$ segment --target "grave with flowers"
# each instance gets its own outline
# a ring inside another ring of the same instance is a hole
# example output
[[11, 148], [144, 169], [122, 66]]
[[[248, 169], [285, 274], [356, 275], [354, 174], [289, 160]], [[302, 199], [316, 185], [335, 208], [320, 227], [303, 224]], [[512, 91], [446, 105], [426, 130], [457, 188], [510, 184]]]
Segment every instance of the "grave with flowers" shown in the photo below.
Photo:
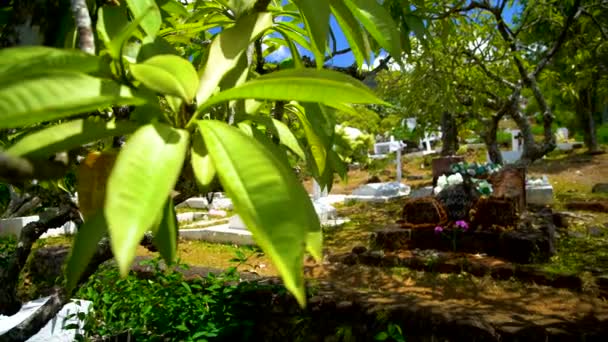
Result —
[[498, 257], [517, 263], [528, 263], [546, 260], [554, 254], [555, 226], [541, 213], [526, 212], [526, 170], [510, 164], [504, 167], [489, 163], [485, 164], [458, 162], [450, 165], [450, 171], [438, 177], [432, 196], [410, 199], [404, 203], [401, 217], [395, 226], [377, 230], [371, 235], [372, 248], [390, 251], [421, 249], [482, 254]]

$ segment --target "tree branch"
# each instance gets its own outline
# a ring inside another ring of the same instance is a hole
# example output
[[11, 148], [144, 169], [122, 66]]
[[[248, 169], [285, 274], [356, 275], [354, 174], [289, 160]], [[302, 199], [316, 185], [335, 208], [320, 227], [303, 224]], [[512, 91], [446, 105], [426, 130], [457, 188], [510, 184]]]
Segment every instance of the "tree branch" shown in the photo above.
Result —
[[604, 41], [608, 40], [608, 34], [604, 28], [595, 16], [594, 16], [589, 12], [587, 10], [583, 9], [581, 12], [581, 14], [585, 15], [591, 18], [592, 22], [596, 25], [600, 32], [604, 40]]
[[25, 341], [35, 334], [47, 324], [61, 309], [67, 302], [67, 297], [64, 291], [60, 288], [56, 288], [54, 292], [46, 302], [25, 320], [2, 335], [1, 340], [5, 342], [21, 341]]
[[495, 81], [508, 87], [511, 89], [515, 89], [516, 85], [513, 83], [504, 78], [503, 78], [492, 72], [488, 69], [487, 68], [484, 63], [481, 62], [471, 51], [465, 50], [464, 53], [466, 55], [470, 58], [474, 60], [475, 62], [482, 70], [486, 75]]
[[565, 41], [570, 27], [574, 22], [581, 14], [582, 10], [580, 6], [582, 0], [575, 0], [574, 7], [573, 9], [564, 22], [564, 26], [554, 45], [551, 49], [539, 63], [538, 63], [536, 68], [532, 74], [532, 77], [537, 77], [538, 75], [549, 62], [561, 47]]
[[29, 160], [24, 158], [16, 157], [0, 151], [0, 180], [6, 181], [8, 183], [14, 183], [34, 179], [43, 180], [62, 178], [68, 170], [68, 166], [64, 163], [54, 161], [38, 160]]
[[344, 48], [346, 49], [338, 50], [334, 50], [331, 55], [326, 56], [324, 61], [326, 62], [330, 60], [336, 56], [340, 55], [345, 54], [351, 51], [351, 48]]
[[270, 3], [270, 0], [257, 0], [253, 8], [255, 12], [263, 12], [267, 11], [267, 8]]
[[[430, 18], [433, 19], [444, 19], [456, 13], [467, 12], [474, 9], [482, 9], [489, 10], [492, 8], [485, 1], [483, 2], [475, 1], [471, 1], [467, 6], [461, 7], [455, 6], [450, 8], [445, 12], [437, 16]], [[462, 1], [463, 3], [467, 1]]]
[[254, 46], [256, 55], [256, 65], [255, 69], [256, 71], [259, 75], [263, 75], [265, 73], [264, 66], [265, 63], [263, 55], [262, 44], [262, 40], [258, 39], [254, 42]]
[[93, 55], [95, 55], [95, 45], [94, 38], [91, 21], [87, 5], [85, 0], [71, 0], [71, 8], [78, 31], [79, 43], [79, 48], [86, 53]]

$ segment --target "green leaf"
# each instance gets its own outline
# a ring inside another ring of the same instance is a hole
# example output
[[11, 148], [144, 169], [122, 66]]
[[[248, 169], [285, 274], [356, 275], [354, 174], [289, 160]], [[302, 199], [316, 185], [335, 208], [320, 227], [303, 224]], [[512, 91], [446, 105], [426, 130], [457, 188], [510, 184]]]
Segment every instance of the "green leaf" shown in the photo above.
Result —
[[130, 265], [135, 255], [135, 250], [146, 231], [150, 229], [155, 224], [170, 192], [179, 176], [185, 156], [189, 138], [187, 132], [159, 123], [153, 123], [141, 127], [131, 136], [119, 154], [108, 180], [105, 203], [105, 213], [111, 238], [112, 249], [122, 275], [126, 275]]
[[298, 44], [303, 48], [307, 50], [312, 50], [312, 47], [310, 43], [307, 39], [305, 31], [301, 33], [294, 29], [298, 26], [288, 25], [293, 23], [279, 22], [273, 29], [280, 33], [289, 41], [294, 42]]
[[352, 14], [342, 0], [330, 0], [331, 10], [335, 17], [338, 24], [342, 30], [352, 51], [358, 66], [361, 67], [367, 60], [370, 65], [371, 63], [371, 50], [368, 39], [359, 22]]
[[181, 3], [175, 0], [158, 0], [158, 4], [161, 10], [175, 17], [188, 17], [189, 13], [185, 6]]
[[384, 341], [388, 339], [389, 337], [388, 333], [383, 331], [383, 332], [378, 333], [375, 337], [375, 340], [378, 341]]
[[291, 150], [295, 154], [303, 160], [305, 160], [305, 155], [297, 139], [291, 131], [287, 125], [280, 121], [272, 118], [272, 123], [273, 123], [279, 138], [280, 142]]
[[97, 33], [108, 49], [111, 56], [115, 59], [121, 58], [121, 53], [123, 46], [131, 37], [136, 31], [140, 23], [152, 12], [153, 8], [150, 7], [133, 21], [129, 22], [126, 7], [122, 6], [102, 6], [99, 10], [97, 25]]
[[200, 79], [200, 86], [196, 97], [199, 104], [204, 103], [213, 93], [226, 73], [234, 68], [237, 64], [241, 55], [245, 52], [248, 47], [250, 42], [258, 37], [266, 30], [272, 26], [272, 15], [269, 13], [256, 13], [239, 18], [233, 27], [226, 29], [216, 36], [211, 45], [209, 52], [208, 60]]
[[21, 77], [27, 74], [32, 74], [52, 70], [57, 71], [61, 70], [72, 71], [76, 71], [84, 73], [99, 72], [105, 72], [109, 71], [100, 57], [87, 54], [79, 50], [66, 49], [62, 49], [40, 46], [27, 46], [25, 47], [15, 47], [5, 48], [0, 50], [0, 60], [6, 61], [0, 64], [0, 74], [2, 78], [8, 77], [9, 75]]
[[302, 68], [304, 67], [301, 60], [300, 54], [297, 47], [296, 46], [286, 33], [281, 30], [275, 30], [282, 35], [283, 35], [284, 39], [290, 50], [291, 56], [291, 60], [294, 64], [293, 67], [298, 68]]
[[209, 189], [217, 173], [213, 162], [209, 154], [201, 135], [202, 134], [196, 133], [193, 137], [192, 151], [191, 156], [191, 162], [196, 181], [201, 192], [204, 192]]
[[173, 264], [177, 259], [177, 248], [178, 228], [178, 224], [175, 210], [173, 200], [169, 197], [164, 206], [162, 218], [158, 229], [153, 239], [153, 243], [158, 249], [160, 254], [167, 264]]
[[[297, 139], [288, 127], [284, 123], [269, 116], [263, 115], [250, 115], [248, 116], [243, 116], [242, 119], [251, 121], [256, 123], [258, 128], [262, 126], [265, 128], [266, 132], [269, 132], [277, 138], [281, 144], [288, 148], [299, 157], [304, 160], [305, 158], [305, 154], [299, 144]], [[243, 124], [239, 123], [238, 126], [246, 133], [250, 136], [255, 136], [251, 130], [251, 126], [247, 124]], [[283, 153], [286, 159], [288, 157]]]
[[[158, 121], [163, 119], [163, 112], [158, 101], [151, 101], [143, 105], [138, 106], [132, 111], [130, 115], [130, 119], [140, 124], [147, 124], [153, 121]], [[169, 96], [166, 97], [166, 98], [169, 105], [172, 106], [170, 99], [174, 99], [181, 103], [181, 99]]]
[[301, 123], [309, 146], [309, 150], [313, 158], [312, 159], [306, 158], [310, 165], [314, 161], [314, 165], [317, 171], [322, 174], [324, 170], [327, 157], [327, 151], [325, 142], [318, 134], [306, 115], [304, 109], [300, 106], [291, 106], [285, 108], [287, 108], [298, 117]]
[[136, 19], [144, 18], [140, 21], [140, 25], [147, 35], [153, 39], [156, 35], [160, 29], [162, 23], [162, 19], [160, 11], [154, 0], [126, 0], [127, 3], [131, 11]]
[[282, 163], [287, 166], [289, 165], [289, 161], [287, 156], [286, 149], [272, 141], [269, 136], [258, 127], [254, 128], [252, 126], [250, 130], [245, 129], [244, 126], [250, 126], [244, 123], [239, 123], [238, 126], [244, 133], [253, 138], [257, 141], [262, 144], [264, 148], [272, 154]]
[[108, 122], [102, 120], [90, 119], [77, 119], [60, 124], [47, 127], [27, 135], [18, 141], [7, 150], [7, 153], [17, 156], [33, 158], [42, 157], [47, 157], [61, 151], [65, 151], [85, 144], [103, 138], [130, 134], [137, 129], [138, 125], [130, 121]]
[[86, 269], [91, 259], [97, 250], [98, 244], [107, 232], [107, 226], [102, 210], [95, 214], [80, 227], [76, 235], [66, 267], [66, 286], [69, 294], [75, 288], [82, 274]]
[[317, 68], [323, 68], [327, 39], [329, 32], [330, 9], [328, 1], [293, 0], [298, 7], [305, 23], [311, 41], [312, 51], [315, 56]]
[[[317, 226], [310, 226], [309, 230], [306, 236], [306, 251], [311, 254], [312, 257], [318, 262], [323, 259], [322, 249], [323, 241], [323, 235], [322, 230], [320, 224], [319, 224], [317, 229]], [[318, 221], [318, 215], [317, 218]]]
[[311, 102], [323, 103], [330, 106], [333, 104], [338, 105], [344, 103], [354, 103], [387, 104], [374, 94], [362, 83], [351, 77], [335, 71], [311, 69], [291, 69], [274, 72], [249, 81], [240, 86], [220, 92], [200, 107], [199, 112], [221, 102], [237, 99], [257, 99]]
[[273, 261], [283, 278], [286, 288], [294, 294], [301, 306], [305, 305], [305, 295], [302, 265], [307, 233], [317, 229], [319, 222], [308, 195], [292, 171], [259, 142], [235, 128], [218, 121], [200, 120], [198, 124], [218, 172], [221, 183], [233, 202], [236, 210], [253, 235], [257, 243]]
[[179, 55], [178, 51], [165, 39], [162, 37], [158, 36], [152, 41], [148, 42], [144, 42], [137, 56], [137, 63], [145, 62], [144, 61], [157, 55]]
[[[348, 172], [348, 168], [347, 164], [343, 161], [342, 160], [336, 152], [332, 150], [330, 150], [328, 154], [329, 162], [330, 163], [333, 170], [340, 176], [342, 180], [347, 180]], [[330, 189], [327, 190], [331, 190], [331, 187]]]
[[407, 24], [407, 26], [413, 30], [417, 37], [421, 42], [425, 41], [425, 36], [427, 35], [426, 28], [421, 18], [415, 15], [408, 14], [410, 15], [404, 15], [404, 20]]
[[160, 55], [147, 59], [144, 63], [131, 65], [130, 69], [135, 79], [141, 82], [147, 87], [162, 94], [180, 97], [189, 103], [193, 100], [198, 88], [198, 76], [195, 69], [190, 62], [180, 57], [173, 55]]
[[63, 71], [59, 72], [50, 72], [27, 76], [22, 79], [9, 80], [0, 84], [0, 128], [10, 128], [24, 126], [36, 123], [58, 119], [95, 110], [99, 108], [115, 105], [144, 104], [146, 100], [133, 94], [130, 88], [121, 85], [109, 80], [97, 78], [74, 72]]
[[228, 6], [233, 12], [237, 18], [251, 9], [255, 5], [256, 1], [257, 0], [228, 0]]
[[356, 18], [360, 21], [370, 34], [387, 52], [398, 60], [401, 55], [401, 46], [399, 32], [391, 16], [382, 6], [377, 0], [343, 0]]
[[116, 59], [120, 56], [120, 48], [124, 42], [125, 37], [119, 40], [119, 36], [123, 37], [120, 33], [126, 31], [129, 24], [126, 8], [122, 6], [101, 6], [98, 11], [98, 18], [96, 27], [99, 38], [103, 41], [105, 45], [109, 50], [112, 57]]

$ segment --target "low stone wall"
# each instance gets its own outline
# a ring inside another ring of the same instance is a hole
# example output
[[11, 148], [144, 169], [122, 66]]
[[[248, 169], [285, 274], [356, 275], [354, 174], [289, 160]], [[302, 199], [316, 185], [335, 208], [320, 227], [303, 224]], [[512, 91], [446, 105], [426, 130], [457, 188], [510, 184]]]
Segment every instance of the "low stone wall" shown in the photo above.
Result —
[[550, 236], [553, 232], [532, 229], [526, 230], [516, 230], [504, 232], [494, 232], [486, 231], [457, 233], [457, 240], [454, 245], [450, 237], [439, 235], [432, 229], [416, 229], [386, 228], [373, 232], [371, 239], [373, 248], [388, 251], [395, 251], [407, 249], [432, 249], [444, 251], [449, 251], [456, 247], [456, 251], [470, 253], [482, 253], [503, 258], [512, 262], [518, 263], [545, 262], [554, 254], [554, 243]]
[[[353, 252], [330, 256], [329, 261], [338, 262], [348, 265], [360, 264], [379, 267], [401, 267], [428, 272], [447, 273], [457, 273], [466, 272], [477, 277], [490, 276], [495, 279], [506, 280], [516, 277], [519, 281], [578, 291], [583, 289], [583, 281], [577, 274], [563, 273], [555, 273], [544, 271], [534, 266], [508, 263], [504, 263], [489, 265], [482, 261], [478, 261], [448, 253], [441, 253], [433, 260], [419, 256], [404, 256], [394, 253], [384, 253], [380, 251], [369, 251], [355, 247]], [[608, 281], [604, 286], [600, 291], [608, 291]]]

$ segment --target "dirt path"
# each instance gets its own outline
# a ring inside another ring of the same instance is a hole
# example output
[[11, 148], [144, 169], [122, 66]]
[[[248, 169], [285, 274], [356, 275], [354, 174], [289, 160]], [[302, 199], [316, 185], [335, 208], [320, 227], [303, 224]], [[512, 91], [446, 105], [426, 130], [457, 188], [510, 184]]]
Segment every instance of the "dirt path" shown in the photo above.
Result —
[[493, 325], [505, 330], [515, 330], [534, 325], [555, 328], [561, 326], [577, 326], [586, 321], [608, 323], [608, 303], [604, 300], [588, 294], [542, 286], [523, 284], [517, 281], [497, 281], [490, 278], [478, 278], [466, 275], [457, 275], [435, 274], [404, 269], [390, 269], [358, 265], [350, 266], [334, 264], [308, 268], [307, 274], [315, 279], [331, 283], [335, 288], [352, 290], [363, 300], [385, 306], [415, 304], [424, 307], [432, 308], [458, 316], [476, 316]]

